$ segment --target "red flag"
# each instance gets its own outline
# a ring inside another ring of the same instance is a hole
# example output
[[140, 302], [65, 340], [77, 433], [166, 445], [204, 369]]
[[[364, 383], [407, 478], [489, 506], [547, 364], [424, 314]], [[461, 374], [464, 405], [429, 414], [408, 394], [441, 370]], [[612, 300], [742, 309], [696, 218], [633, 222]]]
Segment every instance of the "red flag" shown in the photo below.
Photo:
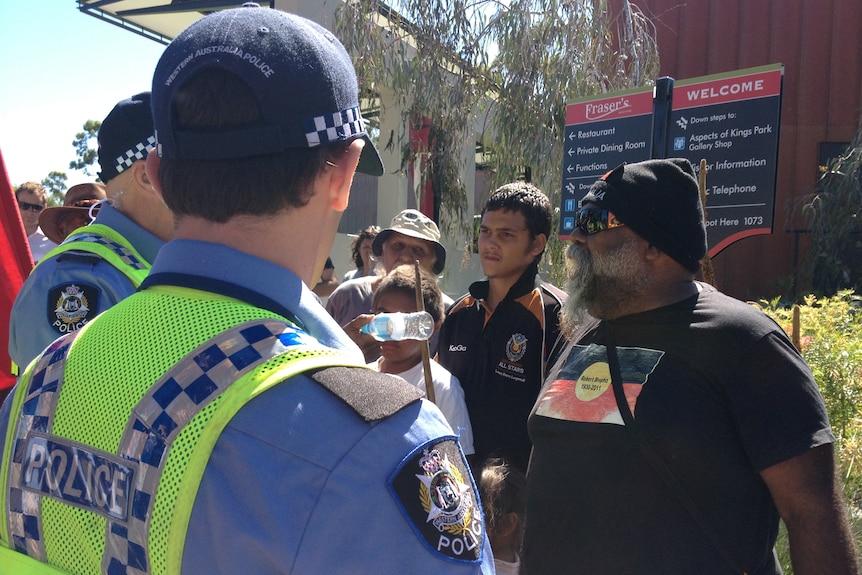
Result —
[[3, 280], [0, 286], [0, 402], [6, 396], [16, 381], [9, 352], [9, 324], [12, 305], [18, 292], [33, 266], [33, 262], [26, 234], [12, 186], [9, 180], [2, 154], [0, 151], [0, 217], [3, 223], [0, 239], [0, 276]]

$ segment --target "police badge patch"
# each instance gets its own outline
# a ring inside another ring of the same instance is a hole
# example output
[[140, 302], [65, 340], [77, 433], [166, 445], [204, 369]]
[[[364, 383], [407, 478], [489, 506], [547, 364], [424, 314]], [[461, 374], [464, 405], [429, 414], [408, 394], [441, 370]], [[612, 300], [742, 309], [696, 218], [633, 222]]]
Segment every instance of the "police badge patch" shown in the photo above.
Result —
[[414, 450], [391, 475], [388, 481], [390, 490], [415, 533], [434, 552], [454, 561], [469, 563], [480, 563], [484, 541], [484, 528], [476, 489], [464, 458], [455, 438], [447, 439], [437, 439]]
[[98, 309], [99, 289], [91, 285], [74, 283], [61, 285], [49, 290], [47, 306], [48, 321], [59, 334], [65, 334], [79, 330], [94, 317]]

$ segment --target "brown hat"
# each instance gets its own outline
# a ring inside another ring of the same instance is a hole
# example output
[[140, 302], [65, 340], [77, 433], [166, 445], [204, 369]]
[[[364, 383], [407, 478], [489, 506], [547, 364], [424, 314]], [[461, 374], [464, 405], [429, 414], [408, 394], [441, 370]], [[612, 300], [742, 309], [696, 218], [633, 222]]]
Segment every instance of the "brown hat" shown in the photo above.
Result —
[[46, 237], [55, 243], [62, 243], [65, 237], [60, 229], [60, 223], [63, 217], [72, 213], [77, 213], [90, 216], [91, 210], [94, 217], [98, 210], [98, 206], [92, 208], [100, 201], [106, 199], [105, 185], [97, 183], [82, 183], [71, 187], [66, 193], [63, 206], [49, 207], [43, 210], [39, 216], [39, 225]]

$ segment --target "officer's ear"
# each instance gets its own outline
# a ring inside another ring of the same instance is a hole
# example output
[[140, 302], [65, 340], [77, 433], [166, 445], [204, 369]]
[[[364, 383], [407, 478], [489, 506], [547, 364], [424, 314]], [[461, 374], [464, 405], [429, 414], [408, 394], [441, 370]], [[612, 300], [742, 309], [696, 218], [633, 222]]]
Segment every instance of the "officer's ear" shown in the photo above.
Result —
[[327, 162], [327, 166], [324, 174], [329, 177], [331, 205], [334, 210], [341, 213], [347, 208], [350, 190], [360, 155], [365, 143], [363, 139], [355, 139], [342, 153], [338, 154], [334, 161]]
[[141, 190], [148, 191], [154, 189], [146, 169], [146, 160], [137, 160], [126, 170], [130, 173], [130, 177], [136, 187]]
[[149, 184], [159, 197], [162, 197], [163, 193], [158, 177], [158, 172], [160, 164], [160, 159], [157, 153], [153, 149], [147, 156], [145, 165], [144, 176]]

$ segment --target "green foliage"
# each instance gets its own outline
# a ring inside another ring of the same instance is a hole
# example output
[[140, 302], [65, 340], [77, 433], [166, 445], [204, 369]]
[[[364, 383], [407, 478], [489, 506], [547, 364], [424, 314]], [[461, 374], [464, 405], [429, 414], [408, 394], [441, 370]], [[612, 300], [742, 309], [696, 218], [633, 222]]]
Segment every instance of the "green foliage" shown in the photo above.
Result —
[[815, 293], [829, 296], [842, 289], [852, 288], [862, 293], [862, 117], [853, 141], [844, 154], [836, 159], [819, 181], [814, 192], [801, 198], [801, 209], [811, 233], [812, 247], [803, 265], [803, 273], [809, 277]]
[[97, 145], [95, 145], [101, 122], [94, 120], [87, 120], [83, 126], [83, 131], [76, 134], [72, 144], [76, 151], [77, 159], [69, 163], [69, 169], [76, 170], [82, 170], [86, 175], [91, 176], [96, 174], [91, 173], [91, 167], [96, 163], [98, 155]]
[[[825, 401], [831, 424], [837, 439], [836, 447], [838, 462], [844, 484], [844, 493], [850, 508], [851, 524], [855, 537], [857, 549], [862, 549], [862, 297], [851, 290], [844, 290], [831, 297], [807, 296], [799, 307], [799, 346], [803, 357], [811, 369]], [[792, 334], [793, 310], [777, 298], [771, 301], [761, 301], [761, 308], [782, 326], [788, 334]], [[784, 531], [777, 546], [785, 573], [792, 575], [786, 536]]]
[[[862, 298], [851, 290], [844, 290], [834, 296], [818, 298], [812, 295], [807, 296], [799, 307], [800, 325], [799, 342], [801, 354], [811, 369], [825, 399], [831, 424], [840, 442], [851, 436], [862, 417]], [[792, 330], [792, 308], [781, 305], [780, 300], [776, 299], [769, 302], [761, 302], [766, 313], [772, 317], [790, 334]]]
[[[476, 128], [484, 165], [489, 168], [491, 189], [517, 178], [530, 166], [534, 182], [550, 196], [553, 205], [559, 205], [566, 103], [581, 97], [638, 86], [659, 73], [654, 27], [635, 7], [624, 1], [621, 14], [610, 14], [604, 0], [473, 0], [400, 0], [397, 13], [377, 0], [348, 0], [336, 12], [335, 32], [355, 58], [360, 86], [372, 94], [389, 93], [402, 113], [404, 126], [430, 120], [431, 132], [427, 149], [409, 141], [409, 133], [381, 135], [381, 141], [396, 140], [402, 152], [402, 170], [411, 160], [422, 159], [422, 178], [429, 178], [440, 205], [441, 224], [451, 229], [452, 225], [467, 235], [472, 224], [472, 199], [468, 200], [462, 176], [467, 163], [474, 160], [473, 149], [464, 150]], [[562, 249], [553, 237], [545, 259], [551, 267], [562, 261]]]
[[62, 205], [67, 187], [67, 177], [64, 172], [52, 171], [39, 183], [47, 189], [49, 198], [48, 203], [49, 206], [55, 206]]

